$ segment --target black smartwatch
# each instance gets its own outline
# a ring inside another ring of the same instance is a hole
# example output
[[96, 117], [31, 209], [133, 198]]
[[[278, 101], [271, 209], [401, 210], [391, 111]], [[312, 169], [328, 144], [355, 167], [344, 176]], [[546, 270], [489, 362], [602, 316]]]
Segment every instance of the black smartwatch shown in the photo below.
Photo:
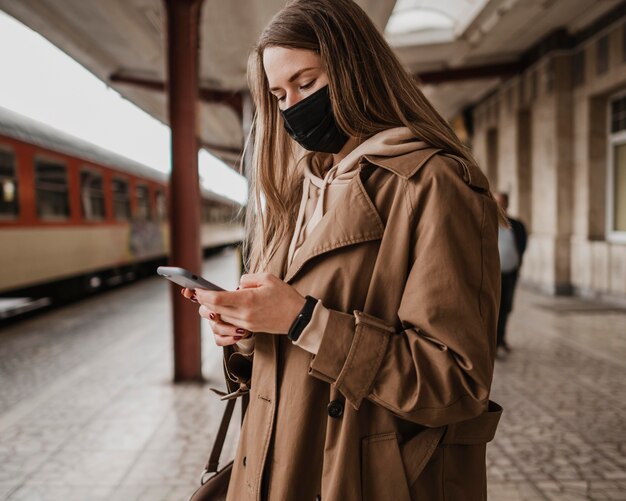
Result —
[[319, 299], [307, 295], [305, 304], [299, 313], [289, 329], [287, 336], [293, 342], [297, 341], [302, 332], [310, 321], [315, 307]]

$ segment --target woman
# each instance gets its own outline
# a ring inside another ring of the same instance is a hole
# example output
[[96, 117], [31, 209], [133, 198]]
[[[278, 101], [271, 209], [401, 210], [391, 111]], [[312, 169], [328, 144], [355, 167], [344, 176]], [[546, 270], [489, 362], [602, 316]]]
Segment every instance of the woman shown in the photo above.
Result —
[[253, 222], [247, 273], [236, 292], [195, 291], [201, 317], [209, 319], [217, 344], [225, 347], [227, 383], [235, 396], [249, 391], [250, 403], [242, 429], [229, 489], [228, 500], [477, 500], [486, 498], [485, 444], [494, 434], [500, 409], [488, 399], [492, 377], [499, 278], [497, 235], [498, 212], [484, 176], [448, 125], [429, 104], [364, 12], [351, 0], [295, 0], [278, 13], [264, 31], [249, 61], [249, 80], [256, 106], [253, 161], [254, 185], [248, 220]]

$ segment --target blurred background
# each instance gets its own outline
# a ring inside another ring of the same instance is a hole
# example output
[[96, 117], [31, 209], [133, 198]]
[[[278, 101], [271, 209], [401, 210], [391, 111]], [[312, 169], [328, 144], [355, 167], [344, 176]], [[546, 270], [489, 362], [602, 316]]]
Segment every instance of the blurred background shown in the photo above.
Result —
[[[155, 273], [156, 267], [169, 261], [186, 267], [227, 288], [236, 288], [241, 270], [241, 244], [249, 174], [243, 148], [254, 112], [246, 81], [247, 54], [266, 23], [285, 4], [283, 0], [0, 0], [0, 500], [184, 500], [195, 490], [224, 406], [208, 387], [222, 387], [221, 354], [196, 309]], [[502, 349], [498, 353], [492, 398], [506, 408], [497, 435], [487, 450], [490, 500], [531, 500], [626, 499], [626, 2], [619, 0], [359, 0], [438, 111], [473, 150], [493, 189], [508, 195], [508, 214], [524, 224], [528, 237], [523, 263], [515, 273], [518, 283]], [[237, 432], [235, 424], [223, 457], [233, 455]]]

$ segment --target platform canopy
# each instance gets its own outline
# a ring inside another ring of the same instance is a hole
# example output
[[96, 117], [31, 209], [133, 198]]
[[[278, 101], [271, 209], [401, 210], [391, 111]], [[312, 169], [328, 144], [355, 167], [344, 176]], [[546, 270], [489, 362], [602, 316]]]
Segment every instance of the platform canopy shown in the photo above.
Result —
[[[522, 54], [548, 34], [559, 28], [575, 34], [618, 5], [620, 0], [358, 0], [389, 40], [408, 69], [417, 76], [423, 76], [425, 93], [445, 117], [451, 119], [464, 107], [485, 95], [503, 78], [507, 76]], [[164, 88], [165, 70], [164, 9], [162, 0], [0, 0], [0, 8], [41, 34], [145, 111], [165, 123], [168, 121]], [[247, 54], [263, 27], [286, 0], [205, 0], [202, 12], [200, 66], [201, 108], [200, 131], [202, 146], [232, 164], [238, 157], [243, 144], [241, 94], [245, 92]]]

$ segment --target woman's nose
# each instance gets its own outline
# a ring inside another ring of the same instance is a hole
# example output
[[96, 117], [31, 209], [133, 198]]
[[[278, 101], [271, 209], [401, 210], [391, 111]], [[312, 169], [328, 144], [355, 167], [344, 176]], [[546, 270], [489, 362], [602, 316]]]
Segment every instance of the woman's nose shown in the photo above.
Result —
[[285, 109], [288, 109], [299, 102], [302, 98], [303, 97], [296, 93], [288, 93], [285, 98]]

